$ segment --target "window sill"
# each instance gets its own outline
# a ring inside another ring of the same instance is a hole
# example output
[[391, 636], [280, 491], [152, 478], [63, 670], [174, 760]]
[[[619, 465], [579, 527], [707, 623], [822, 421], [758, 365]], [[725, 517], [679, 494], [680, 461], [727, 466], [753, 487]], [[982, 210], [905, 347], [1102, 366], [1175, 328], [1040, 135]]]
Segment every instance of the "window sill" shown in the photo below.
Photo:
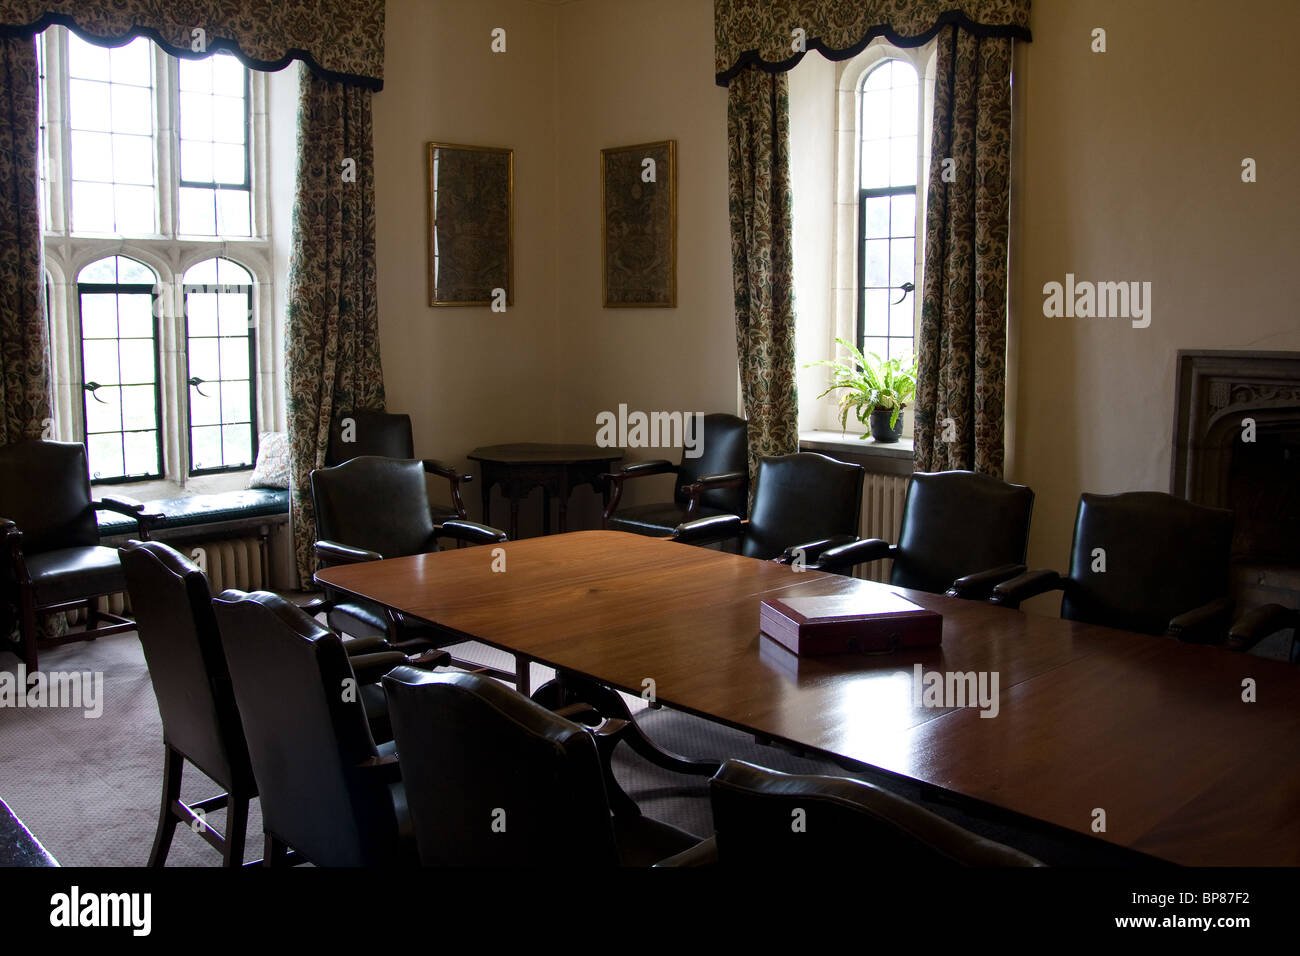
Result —
[[831, 430], [814, 429], [800, 432], [800, 450], [818, 452], [834, 457], [863, 464], [869, 471], [905, 475], [909, 475], [913, 472], [914, 449], [913, 440], [906, 436], [894, 443], [881, 443], [872, 438], [860, 438], [858, 434]]
[[120, 494], [140, 500], [147, 500], [186, 497], [202, 494], [212, 494], [246, 489], [253, 468], [242, 470], [189, 478], [184, 485], [167, 478], [135, 482], [103, 483], [92, 483], [92, 489], [97, 496]]

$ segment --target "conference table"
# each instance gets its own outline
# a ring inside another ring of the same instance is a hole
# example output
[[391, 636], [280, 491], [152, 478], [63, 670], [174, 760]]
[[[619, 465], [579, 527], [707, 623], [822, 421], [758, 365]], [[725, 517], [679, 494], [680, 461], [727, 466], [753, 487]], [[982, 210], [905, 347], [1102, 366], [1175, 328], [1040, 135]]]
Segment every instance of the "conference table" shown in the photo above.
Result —
[[[494, 548], [472, 548], [325, 569], [316, 576], [322, 583], [547, 666], [638, 695], [651, 685], [658, 703], [836, 760], [900, 775], [962, 800], [1029, 818], [1166, 861], [1191, 865], [1300, 865], [1300, 669], [1282, 662], [812, 571], [658, 539], [610, 531], [586, 531], [505, 543], [504, 566]], [[944, 615], [942, 647], [877, 655], [796, 656], [758, 631], [760, 601], [769, 597], [862, 594], [889, 590]], [[997, 713], [990, 707], [937, 705], [914, 691], [917, 664], [926, 672], [998, 675]]]

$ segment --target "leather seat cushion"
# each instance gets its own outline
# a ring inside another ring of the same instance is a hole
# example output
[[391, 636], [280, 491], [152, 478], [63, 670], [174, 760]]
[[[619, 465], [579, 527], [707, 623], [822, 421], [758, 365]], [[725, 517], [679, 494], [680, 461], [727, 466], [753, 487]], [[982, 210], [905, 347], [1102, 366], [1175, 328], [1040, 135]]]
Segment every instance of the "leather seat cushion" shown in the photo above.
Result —
[[32, 579], [37, 604], [46, 606], [65, 603], [126, 590], [125, 575], [116, 549], [101, 546], [58, 549], [25, 556], [25, 560]]
[[[163, 514], [166, 519], [156, 527], [168, 529], [289, 513], [289, 491], [280, 489], [248, 489], [228, 492], [149, 500], [145, 504], [145, 512]], [[137, 523], [134, 518], [108, 511], [99, 511], [97, 515], [99, 532], [103, 536], [136, 533]]]
[[[671, 535], [675, 528], [686, 520], [686, 505], [673, 502], [666, 502], [621, 508], [607, 520], [607, 529], [646, 535], [663, 536]], [[701, 507], [691, 516], [691, 520], [727, 513], [718, 509]]]

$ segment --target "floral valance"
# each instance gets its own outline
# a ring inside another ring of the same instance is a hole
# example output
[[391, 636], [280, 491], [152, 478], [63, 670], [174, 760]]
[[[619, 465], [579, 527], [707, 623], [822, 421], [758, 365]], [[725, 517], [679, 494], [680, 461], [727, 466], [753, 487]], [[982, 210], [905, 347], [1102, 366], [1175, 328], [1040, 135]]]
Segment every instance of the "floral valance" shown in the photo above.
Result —
[[874, 37], [883, 36], [897, 46], [917, 46], [927, 42], [944, 26], [953, 24], [979, 36], [1007, 36], [1028, 41], [1030, 0], [715, 0], [716, 83], [726, 87], [733, 76], [752, 64], [768, 72], [783, 72], [794, 67], [808, 50], [817, 50], [831, 60], [843, 60], [859, 54]]
[[383, 86], [385, 0], [0, 0], [0, 35], [30, 36], [56, 24], [67, 26], [88, 40], [110, 42], [145, 35], [176, 56], [193, 56], [200, 52], [231, 51], [252, 70], [277, 71], [297, 58], [323, 78], [377, 90]]

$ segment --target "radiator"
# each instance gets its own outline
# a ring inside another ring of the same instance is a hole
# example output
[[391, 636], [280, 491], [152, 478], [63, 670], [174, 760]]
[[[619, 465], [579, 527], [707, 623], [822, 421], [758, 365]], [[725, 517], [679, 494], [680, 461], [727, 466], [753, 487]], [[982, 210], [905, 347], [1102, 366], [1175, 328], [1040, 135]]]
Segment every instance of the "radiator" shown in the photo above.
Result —
[[[908, 480], [906, 476], [891, 475], [869, 472], [865, 475], [860, 531], [861, 538], [879, 538], [892, 543], [897, 543]], [[888, 582], [892, 561], [887, 559], [860, 565], [856, 574], [865, 579], [884, 583]]]
[[[211, 593], [215, 596], [225, 589], [256, 590], [268, 587], [266, 553], [262, 539], [256, 536], [167, 543], [203, 569], [208, 577]], [[130, 602], [125, 592], [99, 598], [100, 609], [113, 613], [130, 615]], [[65, 613], [69, 624], [84, 624], [86, 614], [84, 608]]]

